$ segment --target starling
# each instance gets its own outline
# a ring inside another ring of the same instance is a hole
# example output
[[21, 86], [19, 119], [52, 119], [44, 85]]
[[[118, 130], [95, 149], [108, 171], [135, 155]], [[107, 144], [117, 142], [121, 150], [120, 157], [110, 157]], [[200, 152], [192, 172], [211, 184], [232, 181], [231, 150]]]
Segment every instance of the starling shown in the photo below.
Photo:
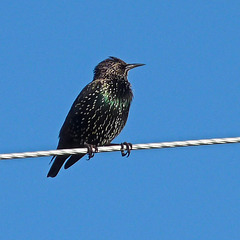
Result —
[[[143, 65], [145, 64], [127, 64], [122, 60], [115, 57], [109, 57], [109, 58], [99, 63], [95, 68], [93, 81], [91, 82], [83, 89], [74, 102], [59, 133], [59, 143], [57, 149], [80, 148], [86, 146], [96, 146], [110, 145], [112, 140], [121, 132], [126, 123], [133, 95], [130, 84], [127, 78], [129, 70]], [[55, 177], [66, 160], [64, 167], [66, 169], [70, 167], [86, 154], [80, 154], [76, 155], [55, 156], [51, 159], [54, 161], [48, 173], [47, 177]]]

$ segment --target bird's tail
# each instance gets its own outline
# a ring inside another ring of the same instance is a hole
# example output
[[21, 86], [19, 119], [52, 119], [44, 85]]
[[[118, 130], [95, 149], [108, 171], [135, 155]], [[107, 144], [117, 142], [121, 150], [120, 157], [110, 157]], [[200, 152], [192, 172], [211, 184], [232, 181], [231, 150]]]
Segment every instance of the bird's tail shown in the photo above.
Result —
[[65, 155], [63, 156], [54, 156], [51, 161], [55, 158], [55, 159], [47, 175], [47, 177], [55, 177], [58, 173], [65, 161], [69, 156], [68, 154], [67, 156]]
[[67, 161], [64, 166], [65, 170], [66, 169], [70, 167], [85, 155], [86, 154], [79, 154], [77, 155], [72, 155]]

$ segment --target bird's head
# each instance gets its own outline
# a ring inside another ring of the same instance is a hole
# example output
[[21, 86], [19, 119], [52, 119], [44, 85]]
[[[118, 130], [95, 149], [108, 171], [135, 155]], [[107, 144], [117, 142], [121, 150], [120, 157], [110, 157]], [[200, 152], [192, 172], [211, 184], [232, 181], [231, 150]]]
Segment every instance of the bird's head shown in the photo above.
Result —
[[137, 64], [139, 63], [129, 64], [125, 63], [124, 61], [118, 58], [114, 57], [109, 57], [109, 58], [101, 62], [95, 67], [94, 72], [94, 81], [95, 79], [104, 78], [125, 79], [127, 79], [127, 75], [129, 70], [133, 69], [133, 68], [145, 65], [146, 64]]

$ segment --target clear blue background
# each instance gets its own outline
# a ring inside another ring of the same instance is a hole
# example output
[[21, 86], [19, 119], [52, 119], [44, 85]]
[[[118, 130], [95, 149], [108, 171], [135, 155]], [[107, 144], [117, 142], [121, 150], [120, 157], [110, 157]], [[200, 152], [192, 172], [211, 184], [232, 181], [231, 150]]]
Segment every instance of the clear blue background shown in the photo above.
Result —
[[[55, 149], [58, 141], [58, 133], [73, 101], [84, 86], [91, 81], [95, 65], [109, 56], [116, 56], [129, 63], [136, 62], [145, 63], [146, 66], [132, 70], [129, 75], [135, 95], [127, 125], [115, 142], [143, 143], [221, 137], [240, 137], [240, 64], [240, 6], [239, 1], [168, 1], [130, 1], [3, 1], [0, 5], [0, 78], [1, 83], [0, 106], [0, 153]], [[122, 158], [119, 152], [98, 154], [90, 161], [82, 160], [67, 171], [63, 170], [55, 179], [45, 178], [49, 168], [50, 157], [31, 159], [0, 161], [0, 238], [6, 240], [19, 239], [162, 239], [166, 240], [205, 239], [240, 239], [240, 144], [221, 145], [155, 150], [134, 151], [129, 158]]]

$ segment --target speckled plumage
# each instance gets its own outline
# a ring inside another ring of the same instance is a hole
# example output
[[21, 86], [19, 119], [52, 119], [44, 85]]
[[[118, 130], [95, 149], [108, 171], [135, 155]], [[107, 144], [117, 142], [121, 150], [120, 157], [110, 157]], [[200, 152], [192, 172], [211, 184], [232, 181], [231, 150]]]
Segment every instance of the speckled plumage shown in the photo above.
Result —
[[[74, 102], [70, 110], [60, 131], [58, 149], [84, 147], [84, 144], [89, 144], [98, 146], [110, 144], [113, 139], [119, 134], [125, 125], [128, 117], [129, 110], [133, 96], [130, 83], [128, 82], [127, 75], [129, 70], [135, 67], [141, 66], [144, 64], [127, 64], [123, 61], [114, 57], [110, 57], [97, 65], [94, 71], [94, 79], [81, 92]], [[68, 168], [86, 154], [78, 154], [80, 155], [64, 156], [57, 156], [54, 161], [48, 174], [48, 177], [55, 177], [67, 158], [70, 157], [63, 168]]]

